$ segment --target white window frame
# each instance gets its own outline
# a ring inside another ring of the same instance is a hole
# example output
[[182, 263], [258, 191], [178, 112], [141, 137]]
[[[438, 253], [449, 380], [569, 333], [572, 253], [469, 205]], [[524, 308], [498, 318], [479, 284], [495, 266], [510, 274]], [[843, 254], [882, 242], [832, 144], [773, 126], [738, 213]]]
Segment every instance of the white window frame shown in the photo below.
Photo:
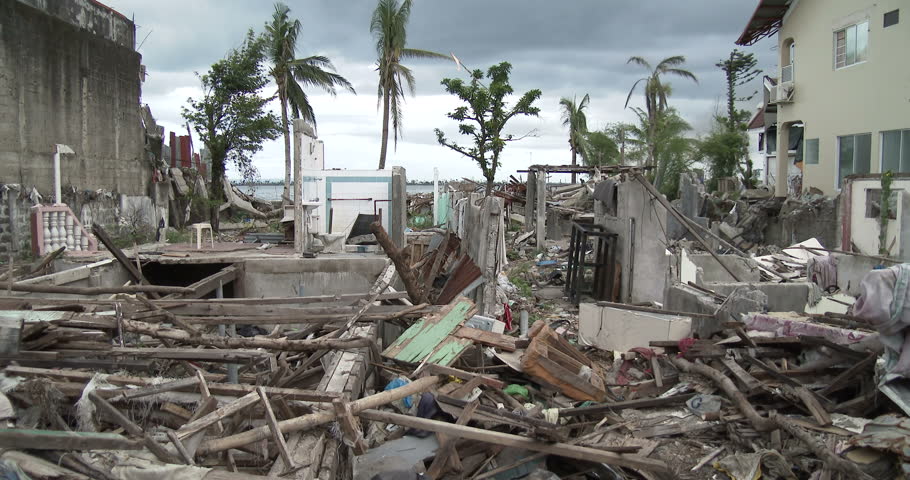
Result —
[[[859, 132], [859, 133], [839, 135], [835, 135], [835, 142], [836, 162], [834, 175], [835, 177], [835, 190], [840, 192], [841, 188], [842, 179], [840, 178], [841, 152], [840, 142], [842, 137], [854, 137], [854, 153], [853, 164], [854, 166], [853, 171], [850, 175], [856, 174], [856, 158], [855, 137], [869, 135], [870, 137], [870, 154], [871, 156], [872, 142], [872, 137], [873, 132]], [[871, 173], [873, 165], [872, 164], [872, 158], [870, 157], [870, 163], [869, 168]]]
[[[833, 64], [834, 70], [840, 70], [864, 63], [868, 61], [869, 49], [869, 40], [870, 26], [869, 19], [868, 18], [839, 28], [833, 32]], [[858, 61], [855, 58], [853, 63], [846, 64], [846, 51], [848, 39], [846, 32], [852, 28], [857, 32], [861, 25], [865, 25], [867, 34], [866, 37], [866, 45], [864, 55], [862, 60]], [[838, 51], [837, 38], [839, 32], [844, 32], [844, 46], [845, 50], [844, 55], [844, 66], [838, 66]]]
[[[880, 159], [879, 166], [879, 172], [885, 173], [884, 162], [884, 134], [890, 132], [900, 132], [900, 147], [898, 151], [898, 163], [900, 166], [900, 161], [903, 154], [903, 149], [905, 148], [903, 140], [903, 132], [910, 132], [910, 128], [905, 128], [901, 129], [884, 130], [879, 132], [880, 145], [879, 146]], [[899, 171], [893, 173], [904, 173]]]

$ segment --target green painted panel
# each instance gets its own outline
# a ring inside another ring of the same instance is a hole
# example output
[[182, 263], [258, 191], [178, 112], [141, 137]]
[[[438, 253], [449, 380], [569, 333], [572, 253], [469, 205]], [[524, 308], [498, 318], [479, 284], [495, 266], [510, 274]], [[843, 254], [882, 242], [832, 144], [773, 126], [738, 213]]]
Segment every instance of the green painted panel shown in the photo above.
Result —
[[449, 337], [448, 341], [435, 351], [427, 362], [443, 366], [447, 366], [454, 362], [460, 355], [471, 343], [471, 342], [464, 339], [458, 339]]
[[412, 325], [385, 351], [389, 352], [403, 345], [402, 350], [393, 356], [396, 360], [414, 363], [420, 362], [427, 356], [465, 321], [467, 313], [473, 306], [472, 302], [466, 299], [459, 302], [442, 318], [435, 322], [431, 323], [425, 318]]

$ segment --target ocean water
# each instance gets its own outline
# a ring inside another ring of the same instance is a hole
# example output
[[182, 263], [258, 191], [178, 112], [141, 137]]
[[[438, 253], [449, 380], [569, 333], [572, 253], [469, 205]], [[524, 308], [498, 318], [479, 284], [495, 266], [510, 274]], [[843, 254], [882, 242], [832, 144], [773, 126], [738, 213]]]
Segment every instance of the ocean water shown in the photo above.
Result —
[[[268, 201], [280, 201], [283, 190], [283, 185], [279, 184], [271, 184], [267, 185], [250, 186], [242, 185], [237, 187], [246, 194]], [[433, 184], [407, 184], [407, 194], [422, 193], [433, 193]], [[291, 194], [293, 197], [293, 188]]]

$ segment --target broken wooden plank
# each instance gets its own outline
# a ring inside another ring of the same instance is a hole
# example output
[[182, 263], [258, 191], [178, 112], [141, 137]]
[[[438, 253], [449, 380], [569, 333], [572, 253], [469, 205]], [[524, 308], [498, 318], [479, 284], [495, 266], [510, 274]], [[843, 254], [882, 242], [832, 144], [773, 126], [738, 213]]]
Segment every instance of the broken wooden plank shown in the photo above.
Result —
[[454, 334], [456, 337], [470, 340], [474, 343], [496, 348], [508, 352], [513, 352], [517, 350], [516, 342], [518, 338], [498, 333], [463, 326], [456, 330]]
[[878, 357], [878, 353], [871, 353], [868, 357], [860, 362], [855, 364], [833, 379], [829, 385], [818, 392], [821, 396], [826, 396], [841, 389], [842, 387], [859, 378], [860, 372], [874, 365]]
[[[125, 269], [132, 280], [137, 286], [148, 285], [149, 283], [143, 276], [141, 272], [132, 264], [120, 248], [116, 246], [102, 226], [97, 223], [92, 223], [92, 231], [95, 235], [110, 252], [118, 262]], [[158, 293], [151, 292], [152, 298], [159, 298]], [[167, 292], [170, 293], [184, 293], [182, 292]]]
[[286, 466], [286, 471], [294, 469], [295, 465], [289, 453], [285, 439], [270, 404], [268, 397], [263, 389], [259, 386], [257, 393], [265, 411], [265, 415], [267, 424], [280, 455]]
[[490, 387], [497, 389], [503, 389], [507, 386], [504, 382], [495, 379], [488, 376], [464, 371], [456, 368], [434, 364], [429, 364], [425, 367], [424, 371], [431, 374], [452, 376], [464, 380], [470, 380], [477, 377], [481, 377], [481, 383]]
[[577, 446], [565, 443], [549, 443], [537, 441], [520, 436], [416, 417], [382, 411], [367, 409], [356, 414], [369, 420], [399, 425], [424, 430], [442, 433], [455, 437], [511, 447], [527, 449], [564, 457], [632, 468], [636, 468], [657, 473], [670, 473], [665, 462], [634, 455], [618, 454], [587, 447]]
[[[440, 478], [440, 475], [445, 472], [447, 466], [451, 466], [454, 471], [461, 471], [461, 462], [455, 447], [455, 440], [441, 433], [437, 433], [439, 440], [440, 446], [437, 450], [434, 460], [427, 470], [427, 475], [431, 478]], [[479, 401], [475, 399], [464, 407], [456, 422], [456, 425], [467, 425], [479, 405]]]
[[[600, 367], [583, 355], [573, 346], [560, 337], [543, 322], [537, 322], [529, 333], [531, 341], [521, 360], [521, 366], [525, 373], [540, 381], [553, 386], [565, 395], [577, 400], [601, 402], [607, 396]], [[588, 375], [581, 375], [584, 368], [589, 370]]]
[[119, 396], [125, 400], [129, 400], [176, 390], [186, 390], [199, 384], [199, 379], [195, 377], [188, 377], [177, 380], [135, 389], [124, 389], [120, 391]]
[[726, 356], [725, 358], [721, 359], [721, 363], [730, 370], [731, 374], [738, 380], [746, 395], [752, 395], [763, 390], [763, 384], [739, 365], [736, 361]]
[[129, 439], [117, 434], [107, 433], [62, 431], [26, 429], [0, 429], [0, 448], [9, 449], [62, 450], [75, 450], [79, 451], [98, 450], [138, 450], [143, 448], [143, 442]]
[[112, 419], [131, 435], [141, 437], [145, 446], [160, 460], [166, 463], [173, 463], [173, 458], [167, 450], [154, 440], [138, 425], [133, 422], [115, 407], [102, 398], [95, 392], [95, 391], [91, 391], [88, 396], [91, 402], [103, 413]]
[[367, 447], [363, 437], [362, 431], [351, 411], [349, 404], [341, 398], [333, 400], [333, 408], [346, 439], [355, 455], [362, 455], [366, 453]]
[[566, 408], [559, 410], [559, 417], [568, 417], [588, 415], [596, 415], [608, 413], [625, 409], [633, 409], [659, 407], [684, 403], [696, 394], [688, 393], [660, 398], [648, 398], [591, 405], [586, 407]]
[[171, 441], [183, 462], [188, 465], [196, 465], [192, 455], [188, 451], [184, 445], [173, 430], [167, 430], [166, 434], [170, 441]]
[[204, 416], [182, 426], [177, 432], [177, 436], [182, 439], [187, 437], [199, 431], [204, 430], [210, 426], [223, 419], [229, 417], [258, 402], [259, 398], [258, 390], [263, 388], [259, 387], [256, 391], [251, 392], [240, 398], [224, 405], [209, 413]]
[[[436, 387], [440, 382], [440, 377], [424, 377], [396, 389], [385, 391], [351, 402], [350, 407], [354, 414], [366, 409], [376, 408], [417, 393], [421, 393]], [[215, 452], [243, 446], [256, 441], [268, 438], [270, 434], [268, 426], [261, 426], [244, 432], [225, 437], [207, 440], [202, 443], [199, 448], [199, 454]], [[333, 421], [335, 417], [334, 411], [321, 410], [314, 413], [278, 422], [278, 426], [283, 433], [288, 433], [307, 429]]]

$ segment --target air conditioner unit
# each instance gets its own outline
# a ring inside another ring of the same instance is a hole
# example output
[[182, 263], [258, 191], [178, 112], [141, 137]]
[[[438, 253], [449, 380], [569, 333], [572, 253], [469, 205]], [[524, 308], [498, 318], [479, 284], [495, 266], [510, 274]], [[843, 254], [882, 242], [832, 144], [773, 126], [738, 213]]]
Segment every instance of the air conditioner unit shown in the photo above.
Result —
[[784, 83], [774, 86], [771, 90], [771, 103], [789, 103], [793, 102], [794, 86], [791, 82]]

